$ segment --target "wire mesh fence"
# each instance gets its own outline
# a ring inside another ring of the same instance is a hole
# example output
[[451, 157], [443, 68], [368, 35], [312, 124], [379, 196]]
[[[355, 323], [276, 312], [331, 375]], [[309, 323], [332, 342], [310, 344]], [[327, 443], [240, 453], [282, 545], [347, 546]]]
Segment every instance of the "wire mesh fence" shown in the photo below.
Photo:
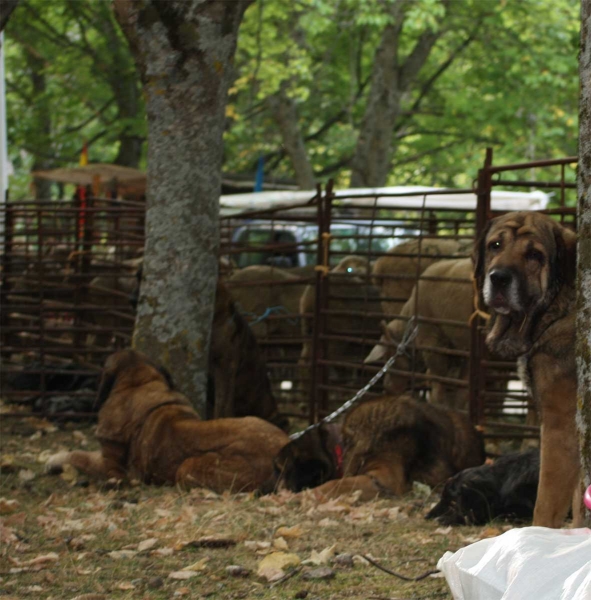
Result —
[[[532, 403], [518, 380], [515, 363], [488, 356], [483, 341], [484, 323], [475, 313], [470, 253], [475, 240], [489, 218], [510, 210], [544, 210], [575, 229], [574, 158], [517, 165], [493, 166], [490, 152], [474, 188], [445, 190], [421, 187], [374, 190], [334, 190], [331, 184], [302, 199], [270, 209], [243, 211], [221, 216], [220, 278], [228, 288], [240, 313], [247, 320], [265, 359], [272, 388], [283, 414], [313, 422], [332, 411], [360, 389], [394, 352], [410, 319], [415, 319], [419, 330], [407, 353], [399, 358], [367, 397], [385, 392], [395, 396], [407, 391], [426, 400], [470, 412], [474, 422], [483, 425], [488, 437], [533, 438], [538, 432]], [[145, 206], [137, 203], [93, 198], [84, 207], [72, 202], [12, 202], [5, 206], [2, 269], [2, 396], [10, 402], [27, 403], [31, 409], [58, 415], [90, 412], [98, 375], [106, 354], [130, 344], [135, 312], [130, 297], [137, 292], [137, 271], [143, 251]]]

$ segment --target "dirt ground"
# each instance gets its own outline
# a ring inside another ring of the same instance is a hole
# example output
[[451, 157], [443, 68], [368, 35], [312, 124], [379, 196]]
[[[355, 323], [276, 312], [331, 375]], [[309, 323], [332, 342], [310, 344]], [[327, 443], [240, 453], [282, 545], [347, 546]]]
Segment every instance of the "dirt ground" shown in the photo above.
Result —
[[[482, 528], [468, 527], [446, 528], [422, 518], [437, 497], [421, 489], [402, 499], [381, 499], [362, 505], [353, 496], [319, 504], [309, 493], [297, 496], [288, 493], [258, 498], [251, 494], [219, 496], [201, 489], [187, 493], [171, 487], [158, 488], [136, 483], [117, 490], [91, 481], [70, 469], [59, 476], [44, 475], [43, 464], [49, 455], [62, 449], [95, 449], [92, 425], [76, 423], [58, 427], [41, 419], [5, 417], [0, 420], [1, 462], [0, 495], [0, 598], [23, 598], [101, 600], [109, 598], [153, 600], [178, 598], [253, 599], [289, 598], [373, 600], [441, 599], [452, 598], [440, 573], [411, 583], [381, 571], [361, 557], [367, 554], [381, 565], [412, 578], [436, 568], [437, 561], [447, 550], [454, 551], [478, 539], [499, 534], [509, 526], [500, 523]], [[288, 563], [280, 572], [278, 560]]]

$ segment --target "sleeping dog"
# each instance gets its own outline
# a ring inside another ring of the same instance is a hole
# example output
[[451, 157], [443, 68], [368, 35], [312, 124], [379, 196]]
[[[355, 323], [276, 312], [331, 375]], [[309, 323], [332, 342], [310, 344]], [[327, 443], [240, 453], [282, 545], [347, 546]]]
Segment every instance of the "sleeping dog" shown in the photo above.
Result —
[[539, 478], [540, 454], [538, 449], [532, 449], [526, 452], [509, 454], [496, 459], [493, 463], [467, 469], [454, 476], [445, 484], [440, 501], [427, 515], [426, 519], [436, 519], [446, 525], [482, 525], [497, 517], [514, 520], [530, 520], [533, 516]]
[[92, 476], [122, 480], [127, 477], [139, 479], [146, 483], [163, 484], [178, 484], [184, 487], [207, 487], [219, 493], [228, 490], [235, 492], [256, 490], [273, 473], [273, 459], [282, 447], [290, 441], [287, 435], [274, 425], [256, 417], [233, 418], [202, 421], [187, 398], [174, 389], [170, 376], [141, 353], [131, 350], [124, 350], [111, 355], [106, 362], [98, 393], [98, 427], [96, 433], [101, 449], [95, 452], [76, 451], [59, 453], [48, 460], [47, 467], [48, 472], [59, 472], [66, 463]]

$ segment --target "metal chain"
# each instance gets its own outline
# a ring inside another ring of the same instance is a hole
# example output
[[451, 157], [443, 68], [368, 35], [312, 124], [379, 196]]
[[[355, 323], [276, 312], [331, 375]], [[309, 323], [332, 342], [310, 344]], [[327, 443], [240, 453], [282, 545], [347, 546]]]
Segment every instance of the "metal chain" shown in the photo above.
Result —
[[307, 432], [319, 427], [322, 423], [329, 423], [351, 408], [360, 398], [366, 394], [369, 389], [383, 377], [387, 370], [391, 367], [398, 357], [406, 353], [407, 346], [415, 339], [418, 331], [418, 327], [415, 323], [416, 319], [413, 315], [409, 320], [407, 324], [401, 341], [397, 346], [395, 354], [389, 358], [382, 368], [374, 375], [366, 385], [340, 407], [317, 423], [311, 425], [303, 430], [290, 435], [292, 441], [297, 439]]

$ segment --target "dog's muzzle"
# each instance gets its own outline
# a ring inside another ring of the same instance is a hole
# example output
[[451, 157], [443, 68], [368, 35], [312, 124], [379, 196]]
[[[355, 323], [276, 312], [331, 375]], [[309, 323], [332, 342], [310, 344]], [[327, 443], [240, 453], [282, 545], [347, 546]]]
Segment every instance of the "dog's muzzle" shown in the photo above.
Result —
[[492, 308], [498, 313], [506, 315], [513, 311], [519, 311], [522, 309], [519, 297], [518, 282], [516, 275], [510, 268], [495, 268], [488, 272], [484, 286], [483, 295], [486, 305]]

